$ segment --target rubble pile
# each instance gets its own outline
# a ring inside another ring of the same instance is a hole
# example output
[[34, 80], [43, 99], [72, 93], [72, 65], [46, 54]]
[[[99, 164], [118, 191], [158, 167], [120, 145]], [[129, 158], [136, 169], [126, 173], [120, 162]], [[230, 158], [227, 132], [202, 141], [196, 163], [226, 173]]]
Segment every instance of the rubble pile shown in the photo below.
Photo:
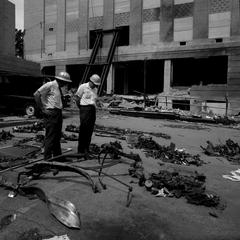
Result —
[[77, 133], [79, 132], [79, 127], [76, 126], [72, 124], [68, 125], [67, 125], [65, 129], [65, 131]]
[[62, 138], [67, 141], [78, 141], [78, 135], [74, 134], [69, 135], [64, 133], [62, 133]]
[[0, 142], [3, 141], [10, 140], [15, 136], [11, 134], [10, 131], [6, 131], [2, 130], [0, 133]]
[[[107, 127], [99, 125], [95, 125], [95, 127], [94, 132], [100, 134], [104, 134], [109, 137], [114, 137], [120, 139], [125, 140], [125, 136], [123, 135], [130, 134], [140, 134], [138, 135], [148, 134], [156, 137], [160, 137], [165, 139], [169, 139], [172, 138], [168, 135], [167, 134], [158, 132], [159, 133], [153, 132], [146, 132], [131, 130], [127, 129], [123, 129], [115, 127]], [[72, 124], [66, 126], [65, 131], [77, 133], [79, 132], [79, 127], [76, 126]]]
[[40, 122], [36, 122], [30, 125], [24, 126], [15, 126], [12, 130], [14, 131], [12, 132], [27, 133], [37, 133], [39, 131], [43, 131], [44, 129], [44, 125], [42, 121], [38, 121]]
[[168, 146], [163, 146], [155, 142], [152, 138], [140, 137], [138, 139], [138, 143], [134, 145], [134, 147], [140, 149], [144, 149], [146, 153], [146, 156], [153, 157], [153, 158], [161, 160], [161, 161], [175, 164], [184, 165], [188, 165], [186, 166], [193, 165], [200, 166], [205, 163], [203, 162], [205, 161], [201, 160], [199, 155], [192, 155], [188, 153], [183, 149], [177, 149], [174, 143], [170, 143], [170, 145]]
[[226, 158], [227, 158], [227, 160], [233, 163], [240, 164], [240, 148], [239, 144], [230, 139], [227, 139], [225, 143], [226, 144], [219, 144], [214, 146], [212, 142], [208, 141], [207, 142], [207, 146], [206, 148], [201, 146], [201, 147], [204, 151], [205, 154], [211, 156], [222, 156]]
[[185, 197], [188, 203], [199, 205], [203, 205], [209, 207], [217, 207], [220, 203], [220, 197], [214, 194], [207, 193], [205, 187], [205, 181], [206, 177], [202, 174], [196, 173], [189, 175], [182, 175], [177, 172], [171, 172], [164, 170], [160, 170], [158, 174], [152, 173], [150, 177], [147, 181], [145, 185], [146, 187], [151, 193], [159, 196], [159, 191], [165, 194], [161, 196], [177, 197], [175, 198]]
[[148, 132], [132, 130], [127, 129], [123, 129], [115, 127], [106, 127], [98, 125], [95, 126], [95, 131], [104, 131], [108, 133], [117, 134], [119, 134], [121, 136], [128, 134], [137, 134], [141, 135], [144, 134], [148, 134], [156, 137], [160, 137], [165, 139], [169, 139], [172, 138], [168, 135], [167, 134], [158, 132], [159, 133], [153, 132]]

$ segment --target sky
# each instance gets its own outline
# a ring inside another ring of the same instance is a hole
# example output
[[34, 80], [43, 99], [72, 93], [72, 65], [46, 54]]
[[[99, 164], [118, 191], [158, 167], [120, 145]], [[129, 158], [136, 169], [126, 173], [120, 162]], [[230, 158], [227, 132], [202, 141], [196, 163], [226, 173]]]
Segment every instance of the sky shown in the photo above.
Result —
[[16, 21], [16, 28], [19, 29], [23, 29], [24, 27], [24, 0], [8, 0], [11, 2], [15, 4], [16, 18], [15, 17]]

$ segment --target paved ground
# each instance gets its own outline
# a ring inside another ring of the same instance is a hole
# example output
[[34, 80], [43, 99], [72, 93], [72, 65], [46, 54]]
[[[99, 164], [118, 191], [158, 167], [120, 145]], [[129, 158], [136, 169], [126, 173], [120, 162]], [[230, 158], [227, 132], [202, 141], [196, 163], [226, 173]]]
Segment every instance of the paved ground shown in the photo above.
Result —
[[[17, 213], [17, 219], [8, 226], [0, 231], [0, 240], [15, 240], [23, 232], [33, 228], [38, 228], [43, 235], [62, 235], [67, 234], [71, 240], [99, 239], [110, 240], [117, 239], [142, 240], [146, 239], [161, 240], [198, 240], [202, 239], [217, 240], [234, 240], [240, 239], [240, 200], [239, 183], [224, 179], [222, 175], [239, 168], [237, 165], [232, 165], [223, 158], [207, 157], [201, 151], [200, 145], [206, 146], [206, 141], [210, 140], [216, 144], [220, 142], [224, 143], [226, 139], [230, 138], [240, 143], [239, 130], [227, 127], [165, 120], [154, 120], [113, 115], [102, 112], [98, 116], [97, 123], [106, 126], [121, 127], [119, 128], [165, 133], [170, 135], [172, 139], [154, 138], [159, 144], [167, 145], [173, 141], [178, 148], [184, 148], [189, 152], [194, 154], [198, 153], [207, 164], [200, 167], [189, 167], [170, 164], [159, 165], [157, 160], [146, 158], [142, 150], [130, 149], [125, 141], [121, 141], [125, 152], [131, 152], [139, 153], [143, 160], [146, 175], [164, 169], [174, 168], [186, 172], [197, 170], [207, 176], [207, 189], [219, 195], [227, 207], [223, 210], [188, 204], [185, 199], [167, 198], [157, 198], [136, 184], [132, 183], [134, 196], [130, 208], [126, 207], [127, 188], [111, 179], [103, 178], [108, 188], [100, 193], [93, 193], [86, 180], [73, 173], [61, 173], [56, 176], [49, 174], [35, 182], [40, 187], [50, 196], [56, 196], [71, 201], [77, 208], [81, 215], [82, 226], [81, 230], [68, 229], [51, 216], [45, 204], [39, 200], [29, 200], [24, 197], [18, 196], [14, 198], [8, 198], [8, 190], [0, 189], [0, 217], [12, 213]], [[113, 174], [128, 184], [133, 179], [127, 175], [130, 162], [111, 167], [107, 172]], [[78, 125], [78, 115], [75, 111], [65, 113], [64, 125], [73, 124]], [[91, 142], [99, 144], [116, 140], [94, 136]], [[77, 142], [62, 143], [63, 148], [72, 147], [76, 151]], [[16, 180], [16, 171], [3, 174], [9, 177], [12, 181]], [[92, 160], [83, 165], [94, 165], [98, 161]], [[217, 214], [218, 218], [210, 216], [209, 211]], [[17, 135], [18, 139], [27, 135]], [[8, 141], [5, 145], [10, 144]]]

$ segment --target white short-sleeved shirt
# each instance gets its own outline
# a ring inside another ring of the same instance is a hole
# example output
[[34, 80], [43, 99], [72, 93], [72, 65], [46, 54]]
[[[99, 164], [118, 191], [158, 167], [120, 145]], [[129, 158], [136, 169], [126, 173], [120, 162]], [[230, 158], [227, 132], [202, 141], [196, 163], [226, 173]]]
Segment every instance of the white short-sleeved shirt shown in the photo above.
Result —
[[98, 91], [97, 88], [93, 88], [93, 89], [90, 87], [89, 82], [87, 83], [81, 84], [78, 89], [76, 93], [76, 94], [80, 99], [80, 105], [92, 105], [96, 106], [97, 92]]
[[46, 109], [53, 109], [55, 108], [62, 109], [62, 102], [60, 88], [56, 80], [49, 82], [46, 83], [37, 90], [41, 93], [41, 98], [43, 105]]

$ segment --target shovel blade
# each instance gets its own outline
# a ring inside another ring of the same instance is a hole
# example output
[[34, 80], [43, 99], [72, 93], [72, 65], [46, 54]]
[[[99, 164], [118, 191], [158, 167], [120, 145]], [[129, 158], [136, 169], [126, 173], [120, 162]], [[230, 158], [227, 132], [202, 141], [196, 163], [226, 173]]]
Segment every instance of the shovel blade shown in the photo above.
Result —
[[80, 215], [73, 203], [72, 203], [69, 201], [60, 199], [53, 197], [49, 198], [48, 199], [48, 207], [51, 214], [59, 221], [66, 226], [70, 228], [75, 228], [80, 229], [81, 225]]

